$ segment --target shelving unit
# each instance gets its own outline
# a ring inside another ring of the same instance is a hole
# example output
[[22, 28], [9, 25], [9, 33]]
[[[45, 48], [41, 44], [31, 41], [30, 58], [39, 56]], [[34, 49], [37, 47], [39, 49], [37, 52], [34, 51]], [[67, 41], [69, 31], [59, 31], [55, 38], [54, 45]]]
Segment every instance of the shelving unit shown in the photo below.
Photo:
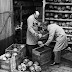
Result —
[[50, 12], [54, 13], [52, 12], [57, 13], [69, 13], [67, 14], [72, 13], [72, 11], [61, 11], [49, 10], [45, 10], [45, 12]]
[[[48, 23], [52, 23], [55, 22], [64, 29], [67, 35], [69, 45], [70, 44], [72, 44], [72, 1], [69, 1], [69, 2], [65, 0], [64, 1], [66, 2], [61, 2], [64, 0], [43, 0], [43, 17], [42, 15], [43, 19], [42, 21], [45, 22], [43, 21], [48, 21]], [[54, 40], [53, 42], [55, 42]]]
[[72, 21], [72, 19], [59, 19], [49, 18], [45, 18], [46, 20], [50, 20], [53, 21], [51, 20], [56, 21]]
[[65, 29], [69, 28], [67, 29], [72, 29], [72, 27], [63, 27], [61, 28], [67, 28]]

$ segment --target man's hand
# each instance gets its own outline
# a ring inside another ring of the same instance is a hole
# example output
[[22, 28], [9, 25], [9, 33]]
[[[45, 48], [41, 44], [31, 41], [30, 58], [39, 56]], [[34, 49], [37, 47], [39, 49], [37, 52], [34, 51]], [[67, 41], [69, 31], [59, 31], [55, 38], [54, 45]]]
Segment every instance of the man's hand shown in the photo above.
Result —
[[39, 36], [38, 33], [34, 33], [34, 34], [37, 38]]
[[41, 22], [38, 22], [38, 26], [42, 25], [41, 24]]
[[42, 41], [38, 41], [38, 44], [40, 47], [44, 46], [44, 45]]
[[39, 38], [43, 37], [42, 36], [42, 34], [34, 33], [35, 36]]
[[38, 34], [39, 36], [40, 39], [42, 36], [42, 34]]
[[42, 47], [45, 45], [43, 44], [41, 45], [39, 46]]

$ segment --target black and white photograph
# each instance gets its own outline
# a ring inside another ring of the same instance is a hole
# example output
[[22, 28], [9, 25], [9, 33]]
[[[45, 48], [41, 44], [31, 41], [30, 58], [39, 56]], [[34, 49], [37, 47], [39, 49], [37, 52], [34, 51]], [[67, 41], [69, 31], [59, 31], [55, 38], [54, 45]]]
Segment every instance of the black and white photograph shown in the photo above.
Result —
[[72, 0], [0, 0], [0, 72], [72, 72]]

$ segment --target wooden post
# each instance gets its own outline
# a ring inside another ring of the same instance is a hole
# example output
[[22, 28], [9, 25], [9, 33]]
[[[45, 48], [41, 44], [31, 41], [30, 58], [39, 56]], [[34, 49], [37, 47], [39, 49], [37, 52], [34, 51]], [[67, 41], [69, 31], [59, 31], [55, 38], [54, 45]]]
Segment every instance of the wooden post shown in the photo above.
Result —
[[43, 0], [43, 11], [42, 22], [46, 21], [45, 20], [45, 4], [46, 4], [45, 0]]

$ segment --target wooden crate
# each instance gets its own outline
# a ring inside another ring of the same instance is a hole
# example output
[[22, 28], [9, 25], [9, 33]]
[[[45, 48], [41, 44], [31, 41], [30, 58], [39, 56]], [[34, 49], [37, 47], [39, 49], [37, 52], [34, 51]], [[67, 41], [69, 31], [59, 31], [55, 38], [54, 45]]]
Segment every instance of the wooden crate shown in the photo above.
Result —
[[8, 71], [6, 72], [11, 72], [10, 67], [10, 59], [5, 61], [5, 60], [0, 59], [0, 69], [3, 70]]
[[[13, 44], [11, 45], [7, 48], [6, 48], [5, 52], [10, 52], [11, 54], [15, 52], [19, 53], [18, 54], [18, 57], [23, 57], [21, 58], [25, 57], [26, 53], [26, 48], [25, 44]], [[17, 48], [17, 51], [12, 50], [15, 48]], [[25, 47], [20, 47], [23, 46]]]
[[[25, 44], [13, 44], [9, 46], [5, 51], [6, 52], [10, 52], [11, 54], [15, 52], [17, 52], [16, 61], [16, 69], [18, 66], [23, 60], [26, 56], [26, 48]], [[19, 49], [17, 51], [13, 51], [14, 47], [15, 48]], [[21, 47], [21, 45], [24, 45], [24, 47]]]
[[44, 47], [39, 47], [32, 50], [32, 59], [33, 61], [37, 61], [41, 64], [39, 65], [43, 65], [49, 62], [50, 62], [52, 54], [52, 49], [51, 48], [47, 46], [42, 46]]

